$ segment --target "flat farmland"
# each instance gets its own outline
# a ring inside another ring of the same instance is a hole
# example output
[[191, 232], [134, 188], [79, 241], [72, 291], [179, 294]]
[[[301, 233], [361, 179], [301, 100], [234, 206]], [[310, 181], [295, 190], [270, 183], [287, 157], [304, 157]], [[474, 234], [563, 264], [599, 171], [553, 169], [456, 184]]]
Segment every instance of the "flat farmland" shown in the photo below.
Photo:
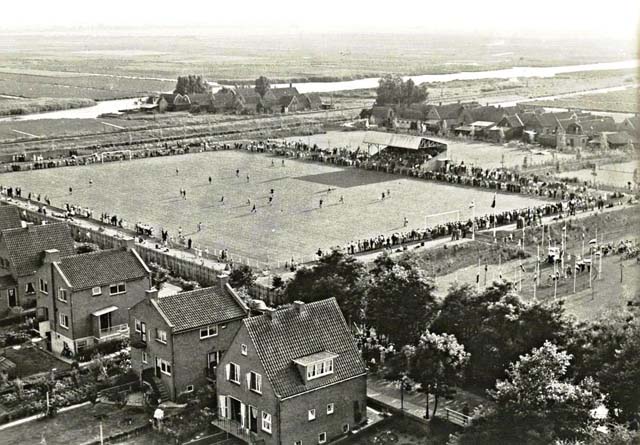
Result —
[[[247, 152], [223, 151], [81, 167], [10, 173], [2, 177], [2, 184], [21, 187], [25, 196], [29, 192], [47, 194], [55, 207], [67, 202], [92, 208], [97, 215], [106, 212], [123, 217], [130, 227], [141, 221], [169, 231], [170, 236], [176, 236], [179, 228], [201, 248], [217, 249], [228, 248], [230, 253], [261, 261], [309, 260], [319, 248], [325, 249], [355, 240], [403, 230], [403, 217], [408, 217], [410, 227], [424, 227], [426, 215], [460, 209], [462, 217], [469, 217], [468, 203], [475, 199], [477, 215], [489, 214], [493, 191], [450, 186], [375, 172], [340, 168], [328, 165], [288, 160], [281, 167], [281, 158]], [[527, 207], [541, 201], [522, 196], [505, 194], [498, 197], [496, 210]], [[275, 189], [273, 205], [267, 204], [271, 189]], [[391, 191], [390, 199], [380, 200], [381, 192]], [[182, 187], [187, 191], [187, 199], [181, 199], [179, 192]], [[198, 221], [205, 226], [201, 232], [196, 232]], [[250, 213], [254, 202], [257, 208], [257, 213]], [[340, 196], [344, 197], [345, 204], [338, 203]], [[324, 201], [323, 208], [319, 208], [320, 198]], [[69, 187], [73, 187], [73, 196], [68, 193]], [[235, 174], [236, 168], [240, 170], [239, 178]], [[327, 193], [329, 186], [335, 190]]]
[[592, 94], [587, 93], [574, 97], [543, 101], [536, 101], [531, 103], [538, 105], [552, 107], [569, 108], [630, 113], [639, 113], [639, 103], [640, 91], [639, 87], [635, 86], [616, 91], [612, 91]]

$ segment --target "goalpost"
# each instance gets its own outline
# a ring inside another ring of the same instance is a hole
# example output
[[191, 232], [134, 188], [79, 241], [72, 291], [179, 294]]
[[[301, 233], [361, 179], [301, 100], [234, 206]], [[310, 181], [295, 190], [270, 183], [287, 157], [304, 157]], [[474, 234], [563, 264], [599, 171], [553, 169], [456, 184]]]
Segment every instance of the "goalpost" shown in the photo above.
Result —
[[129, 160], [133, 159], [132, 158], [132, 151], [130, 150], [118, 150], [116, 151], [109, 151], [101, 152], [100, 155], [101, 163], [104, 163], [104, 157], [106, 153], [106, 155], [115, 154], [120, 154], [127, 155]]
[[425, 215], [425, 228], [435, 227], [437, 225], [446, 223], [450, 222], [461, 221], [462, 211], [460, 210], [454, 210], [435, 214]]

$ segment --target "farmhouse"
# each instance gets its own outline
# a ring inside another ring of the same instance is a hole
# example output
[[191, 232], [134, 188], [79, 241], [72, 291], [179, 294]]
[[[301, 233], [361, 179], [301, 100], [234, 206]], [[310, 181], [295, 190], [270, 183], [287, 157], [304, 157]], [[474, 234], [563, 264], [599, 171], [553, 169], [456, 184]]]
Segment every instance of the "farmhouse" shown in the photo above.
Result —
[[[6, 314], [9, 308], [21, 306], [28, 306], [36, 303], [36, 291], [46, 290], [46, 283], [38, 282], [37, 272], [42, 265], [46, 249], [57, 249], [62, 257], [75, 254], [74, 244], [69, 227], [65, 224], [48, 224], [44, 225], [10, 228], [0, 231], [0, 288], [3, 298], [0, 298], [0, 314]], [[4, 226], [17, 225], [15, 215], [11, 216], [12, 211], [4, 209], [1, 205], [0, 214], [4, 215], [1, 219]]]
[[294, 302], [293, 307], [277, 310], [267, 309], [264, 314], [242, 320], [241, 326], [223, 357], [218, 370], [218, 392], [219, 418], [215, 424], [249, 443], [260, 441], [266, 445], [285, 444], [323, 444], [335, 440], [366, 421], [366, 371], [353, 337], [334, 298], [312, 303]]
[[128, 308], [145, 298], [145, 293], [151, 286], [150, 270], [133, 248], [133, 239], [123, 248], [61, 257], [59, 250], [51, 249], [45, 251], [42, 265], [39, 271], [38, 309], [39, 329], [41, 336], [47, 339], [47, 348], [57, 354], [74, 354], [97, 343], [128, 336]]
[[182, 394], [188, 395], [197, 389], [201, 389], [216, 382], [216, 370], [223, 354], [228, 349], [241, 324], [241, 320], [247, 316], [248, 308], [228, 284], [228, 276], [219, 276], [219, 285], [159, 298], [155, 289], [147, 291], [147, 297], [130, 308], [129, 315], [129, 329], [132, 333], [132, 348], [131, 357], [133, 369], [140, 372], [143, 378], [153, 386], [161, 388], [160, 393], [165, 392], [168, 398], [175, 400]]

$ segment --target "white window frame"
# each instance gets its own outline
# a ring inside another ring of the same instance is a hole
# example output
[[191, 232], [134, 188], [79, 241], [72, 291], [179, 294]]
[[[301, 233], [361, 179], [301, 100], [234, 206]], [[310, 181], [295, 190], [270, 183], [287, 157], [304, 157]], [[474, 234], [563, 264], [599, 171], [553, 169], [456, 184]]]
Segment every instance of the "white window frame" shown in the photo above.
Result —
[[326, 432], [320, 432], [318, 436], [318, 442], [319, 444], [323, 444], [326, 443], [327, 439], [327, 437]]
[[63, 313], [59, 313], [59, 324], [62, 328], [69, 329], [69, 319], [68, 315]]
[[311, 364], [307, 366], [307, 380], [311, 380], [317, 378], [319, 378], [333, 373], [333, 358], [324, 360]]
[[[25, 285], [25, 294], [29, 295], [37, 293], [33, 282], [27, 282]], [[29, 289], [31, 286], [31, 290]]]
[[162, 359], [158, 358], [156, 358], [157, 362], [160, 366], [160, 372], [168, 376], [171, 376], [172, 371], [170, 363]]
[[98, 296], [102, 294], [102, 288], [99, 286], [97, 286], [92, 288], [92, 296]]
[[308, 412], [308, 421], [312, 421], [316, 420], [317, 416], [316, 413], [316, 409], [309, 409]]
[[248, 354], [248, 348], [246, 344], [241, 344], [241, 354], [245, 356], [249, 355]]
[[328, 404], [327, 405], [326, 415], [330, 415], [334, 414], [335, 410], [335, 406], [334, 403], [330, 403]]
[[156, 329], [156, 341], [157, 341], [163, 344], [167, 344], [167, 331], [160, 329]]
[[57, 297], [59, 301], [64, 302], [68, 302], [67, 290], [63, 288], [59, 288]]
[[[200, 331], [200, 340], [205, 339], [213, 337], [218, 335], [218, 326], [216, 325], [210, 325], [199, 329], [201, 330]], [[204, 331], [204, 336], [203, 334]]]
[[[227, 375], [228, 380], [232, 382], [237, 384], [241, 384], [240, 381], [240, 367], [239, 365], [232, 362], [231, 361], [228, 365], [228, 377]], [[236, 371], [235, 373], [232, 373], [232, 369]]]
[[302, 443], [302, 440], [296, 440], [298, 441], [294, 441], [294, 445], [302, 445], [303, 441]]
[[148, 364], [148, 356], [147, 352], [143, 351], [142, 350], [141, 359], [142, 363]]
[[39, 291], [44, 294], [48, 294], [48, 281], [41, 278], [39, 280]]
[[261, 418], [261, 430], [270, 434], [272, 433], [272, 415], [264, 411], [262, 411]]
[[[248, 379], [247, 377], [249, 390], [256, 393], [262, 394], [262, 375], [256, 372], [252, 371], [248, 373]], [[252, 377], [255, 376], [256, 388], [252, 387]]]
[[342, 429], [343, 433], [349, 433], [350, 429], [350, 424], [348, 423], [344, 423]]
[[185, 393], [190, 393], [194, 392], [194, 385], [187, 385], [185, 391]]
[[141, 333], [141, 321], [137, 319], [134, 319], [134, 328], [135, 332]]
[[[124, 282], [118, 282], [120, 283], [111, 284], [109, 287], [109, 292], [110, 296], [126, 293], [126, 283]], [[114, 288], [115, 286], [115, 292], [113, 292], [112, 288]]]

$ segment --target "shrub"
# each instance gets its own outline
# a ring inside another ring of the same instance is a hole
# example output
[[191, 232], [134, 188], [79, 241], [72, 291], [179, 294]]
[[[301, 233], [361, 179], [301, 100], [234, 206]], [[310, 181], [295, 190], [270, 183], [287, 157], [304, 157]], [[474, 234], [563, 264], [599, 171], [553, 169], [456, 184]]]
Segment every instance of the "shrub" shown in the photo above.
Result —
[[128, 339], [116, 339], [118, 340], [113, 340], [102, 343], [99, 343], [92, 347], [84, 349], [80, 351], [76, 354], [76, 359], [81, 362], [85, 362], [90, 360], [97, 354], [103, 355], [108, 355], [119, 351], [125, 348], [128, 344]]

